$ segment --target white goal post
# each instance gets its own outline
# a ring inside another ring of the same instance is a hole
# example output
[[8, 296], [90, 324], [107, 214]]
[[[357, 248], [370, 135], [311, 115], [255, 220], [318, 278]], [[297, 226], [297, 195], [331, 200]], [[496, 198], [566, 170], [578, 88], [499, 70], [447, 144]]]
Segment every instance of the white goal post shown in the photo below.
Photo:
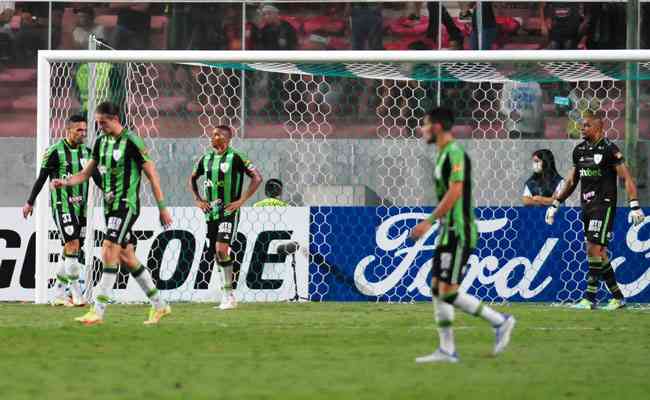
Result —
[[[421, 79], [413, 74], [413, 65], [428, 65], [438, 72], [438, 83], [442, 69], [453, 70], [453, 66], [460, 66], [464, 80], [471, 82], [501, 83], [511, 81], [510, 77], [490, 68], [483, 68], [477, 71], [465, 66], [477, 65], [484, 66], [494, 63], [519, 63], [536, 65], [535, 70], [545, 74], [556, 75], [567, 81], [638, 80], [639, 68], [647, 72], [650, 64], [650, 50], [531, 51], [527, 50], [506, 51], [502, 50], [486, 51], [262, 51], [171, 51], [167, 50], [127, 51], [73, 51], [55, 50], [38, 52], [36, 170], [40, 168], [42, 156], [51, 144], [52, 93], [52, 66], [64, 63], [131, 63], [176, 64], [207, 66], [218, 66], [241, 65], [241, 71], [255, 70], [300, 75], [312, 75], [304, 65], [318, 65], [321, 71], [326, 71], [329, 65], [340, 65], [348, 73], [363, 79], [410, 81]], [[48, 257], [48, 231], [51, 219], [48, 196], [42, 193], [35, 204], [36, 236], [35, 303], [47, 302], [48, 279], [51, 275]], [[590, 63], [601, 64], [613, 63], [620, 64], [629, 63], [628, 71], [634, 78], [611, 77], [589, 68], [576, 71], [574, 65], [589, 65]], [[398, 183], [389, 183], [385, 189], [399, 191]], [[239, 110], [242, 121], [246, 118], [245, 110]], [[428, 77], [425, 79], [435, 81], [437, 77]], [[417, 207], [425, 204], [410, 204]], [[411, 107], [406, 103], [401, 107]], [[185, 186], [184, 180], [178, 184]]]

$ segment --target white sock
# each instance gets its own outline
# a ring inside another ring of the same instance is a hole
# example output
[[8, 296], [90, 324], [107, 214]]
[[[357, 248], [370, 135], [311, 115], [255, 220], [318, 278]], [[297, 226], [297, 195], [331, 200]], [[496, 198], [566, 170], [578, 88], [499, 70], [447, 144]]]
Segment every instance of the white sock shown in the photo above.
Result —
[[99, 284], [99, 288], [95, 300], [95, 311], [100, 318], [103, 319], [106, 308], [113, 294], [113, 288], [117, 279], [118, 266], [105, 266], [103, 267], [102, 276]]
[[453, 302], [454, 305], [467, 313], [480, 317], [489, 322], [494, 326], [499, 326], [505, 321], [505, 317], [500, 313], [483, 304], [476, 298], [466, 293], [458, 292]]
[[220, 266], [222, 273], [223, 281], [224, 285], [223, 287], [224, 295], [229, 297], [232, 293], [233, 281], [233, 268], [231, 263], [230, 265], [226, 266]]
[[70, 288], [73, 298], [73, 302], [80, 302], [82, 298], [82, 294], [79, 282], [79, 277], [81, 270], [81, 265], [78, 260], [78, 255], [67, 255], [64, 259], [66, 274], [69, 280]]
[[449, 354], [455, 353], [455, 344], [453, 330], [452, 326], [454, 318], [454, 310], [453, 306], [435, 297], [433, 299], [435, 320], [437, 325], [437, 329], [439, 334], [439, 348]]
[[133, 276], [145, 294], [146, 294], [154, 308], [159, 309], [165, 307], [166, 303], [162, 299], [159, 291], [156, 287], [153, 281], [149, 270], [142, 265], [141, 265], [131, 272]]
[[65, 298], [65, 291], [67, 286], [69, 282], [66, 271], [65, 264], [65, 256], [61, 253], [61, 259], [57, 265], [56, 277], [55, 286], [55, 299], [61, 299]]

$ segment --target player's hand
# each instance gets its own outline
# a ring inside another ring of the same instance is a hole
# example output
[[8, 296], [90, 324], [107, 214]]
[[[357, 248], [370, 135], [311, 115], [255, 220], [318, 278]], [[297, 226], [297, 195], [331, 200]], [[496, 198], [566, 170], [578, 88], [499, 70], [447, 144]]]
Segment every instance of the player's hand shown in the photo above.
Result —
[[644, 222], [645, 218], [644, 212], [640, 207], [638, 200], [630, 200], [630, 206], [631, 210], [628, 216], [628, 222], [632, 223], [635, 226], [637, 226]]
[[232, 202], [226, 206], [225, 211], [229, 212], [233, 212], [237, 210], [242, 207], [244, 202], [241, 199], [233, 202]]
[[173, 221], [170, 213], [168, 209], [164, 208], [160, 210], [160, 222], [164, 229], [167, 229], [172, 225]]
[[65, 180], [63, 179], [54, 179], [50, 181], [50, 186], [52, 190], [55, 190], [65, 186]]
[[558, 210], [559, 202], [556, 200], [554, 200], [553, 204], [547, 208], [545, 219], [546, 224], [551, 225], [555, 224], [554, 223], [555, 214], [556, 214]]
[[203, 200], [195, 200], [195, 203], [197, 207], [201, 209], [204, 213], [206, 213], [210, 212], [211, 208], [210, 204], [207, 201]]
[[22, 210], [22, 214], [25, 219], [26, 219], [33, 214], [33, 206], [27, 203], [23, 206]]
[[428, 220], [423, 220], [414, 227], [410, 235], [413, 240], [417, 240], [421, 238], [423, 236], [431, 229], [432, 225]]

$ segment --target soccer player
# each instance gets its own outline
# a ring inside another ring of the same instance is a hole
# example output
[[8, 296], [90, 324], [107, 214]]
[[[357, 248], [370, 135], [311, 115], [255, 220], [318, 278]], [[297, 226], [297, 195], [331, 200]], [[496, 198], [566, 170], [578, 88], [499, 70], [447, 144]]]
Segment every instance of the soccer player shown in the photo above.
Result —
[[[236, 235], [240, 209], [246, 201], [252, 197], [263, 180], [262, 176], [245, 154], [231, 147], [232, 130], [229, 126], [221, 125], [213, 129], [211, 141], [212, 148], [205, 152], [197, 162], [189, 179], [189, 185], [197, 206], [204, 212], [207, 224], [207, 236], [210, 241], [210, 248], [215, 250], [216, 258], [222, 272], [223, 292], [223, 297], [218, 309], [223, 310], [234, 309], [237, 305], [236, 299], [233, 293], [233, 266], [234, 260], [231, 255], [231, 245]], [[246, 192], [242, 195], [244, 175], [248, 175], [251, 179]], [[204, 175], [204, 199], [199, 192], [198, 180]]]
[[148, 271], [135, 256], [135, 239], [131, 231], [140, 211], [139, 191], [142, 171], [144, 172], [151, 184], [153, 194], [158, 204], [161, 223], [165, 228], [172, 224], [172, 219], [165, 205], [158, 174], [154, 163], [148, 153], [143, 141], [135, 132], [123, 127], [119, 119], [119, 107], [109, 102], [99, 104], [95, 112], [95, 118], [101, 130], [101, 134], [96, 140], [93, 148], [92, 157], [82, 171], [66, 179], [56, 179], [51, 183], [54, 189], [73, 187], [87, 181], [95, 169], [100, 171], [104, 196], [104, 208], [107, 232], [102, 245], [103, 270], [93, 309], [76, 320], [86, 325], [103, 324], [106, 308], [112, 296], [113, 288], [116, 282], [119, 264], [126, 266], [149, 299], [152, 305], [146, 324], [157, 324], [161, 318], [171, 313], [171, 308], [161, 297]]
[[255, 203], [254, 203], [253, 207], [287, 207], [288, 205], [285, 201], [281, 200], [282, 193], [283, 189], [283, 183], [278, 179], [273, 178], [268, 180], [265, 185], [265, 195], [268, 197]]
[[437, 350], [432, 354], [416, 358], [416, 363], [443, 362], [455, 363], [459, 361], [456, 351], [452, 326], [454, 318], [454, 306], [471, 315], [482, 317], [494, 327], [496, 337], [493, 351], [495, 355], [504, 351], [508, 344], [516, 322], [513, 316], [502, 314], [483, 304], [475, 297], [459, 290], [464, 277], [468, 258], [475, 248], [478, 237], [474, 214], [471, 180], [471, 162], [463, 148], [455, 141], [451, 130], [454, 123], [454, 117], [451, 110], [443, 108], [434, 108], [423, 118], [422, 135], [427, 144], [436, 143], [437, 154], [434, 172], [435, 190], [439, 203], [429, 218], [420, 222], [411, 232], [411, 238], [419, 239], [426, 235], [437, 220], [439, 224], [432, 266], [432, 290], [435, 318], [438, 328], [440, 342]]
[[[79, 282], [79, 275], [82, 267], [79, 258], [85, 237], [86, 229], [86, 203], [88, 191], [88, 183], [71, 189], [63, 188], [51, 191], [50, 200], [54, 218], [63, 247], [62, 260], [59, 264], [56, 272], [55, 297], [50, 304], [57, 306], [63, 305], [68, 307], [85, 305]], [[84, 143], [86, 138], [87, 128], [86, 118], [81, 115], [73, 115], [66, 121], [66, 137], [49, 147], [43, 158], [39, 175], [33, 186], [31, 193], [22, 210], [24, 219], [33, 214], [33, 205], [44, 184], [47, 179], [64, 178], [78, 173], [90, 159], [91, 150]], [[72, 300], [65, 295], [66, 288], [69, 284]], [[100, 179], [96, 173], [92, 178], [99, 186]]]
[[643, 222], [644, 215], [637, 198], [637, 188], [618, 147], [604, 136], [603, 113], [599, 111], [594, 113], [586, 112], [583, 118], [582, 133], [584, 140], [573, 149], [573, 166], [569, 172], [563, 189], [555, 196], [552, 204], [547, 210], [545, 219], [547, 224], [552, 225], [560, 203], [566, 200], [574, 191], [579, 181], [581, 182], [581, 195], [582, 217], [584, 225], [588, 260], [587, 288], [584, 297], [574, 308], [583, 309], [595, 309], [596, 299], [600, 279], [604, 280], [613, 297], [603, 309], [614, 310], [625, 307], [625, 299], [617, 283], [614, 271], [607, 256], [607, 246], [612, 234], [617, 201], [617, 177], [623, 178], [631, 209], [630, 219], [635, 226]]

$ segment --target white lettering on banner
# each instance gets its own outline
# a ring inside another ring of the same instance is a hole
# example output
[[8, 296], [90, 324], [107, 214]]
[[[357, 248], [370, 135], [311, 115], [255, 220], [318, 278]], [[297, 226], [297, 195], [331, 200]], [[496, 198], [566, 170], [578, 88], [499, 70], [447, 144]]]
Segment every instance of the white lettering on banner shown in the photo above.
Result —
[[[433, 250], [433, 245], [424, 245], [428, 238], [437, 231], [440, 223], [436, 222], [426, 234], [411, 247], [405, 247], [395, 252], [394, 257], [404, 256], [397, 267], [385, 278], [376, 282], [369, 282], [365, 276], [366, 268], [377, 258], [373, 254], [364, 258], [357, 264], [354, 273], [355, 283], [360, 292], [369, 296], [377, 296], [382, 295], [397, 285], [402, 279], [415, 260], [418, 254], [423, 251]], [[403, 230], [397, 238], [391, 238], [388, 233], [393, 226], [400, 222], [408, 220], [422, 220], [430, 215], [425, 213], [404, 213], [386, 219], [377, 229], [375, 240], [379, 248], [386, 252], [394, 251], [405, 243], [409, 234], [409, 230]], [[504, 227], [508, 221], [504, 218], [491, 220], [477, 221], [478, 231], [482, 233], [494, 232]], [[422, 293], [420, 281], [426, 280], [426, 273], [419, 271], [414, 282], [415, 286], [411, 285], [409, 288], [413, 289], [417, 286]], [[429, 271], [431, 267], [430, 263], [424, 263], [421, 268], [428, 266]]]
[[[626, 244], [631, 251], [637, 253], [645, 253], [645, 258], [650, 260], [650, 235], [647, 240], [640, 240], [639, 235], [639, 231], [646, 225], [650, 223], [650, 216], [646, 216], [643, 222], [637, 226], [631, 226], [626, 236]], [[648, 265], [643, 274], [642, 273], [636, 281], [625, 284], [619, 282], [619, 286], [623, 294], [627, 297], [632, 297], [644, 291], [650, 284], [650, 265]], [[616, 270], [622, 267], [626, 259], [625, 257], [620, 256], [615, 258], [611, 261], [612, 267]], [[632, 265], [631, 268], [639, 269], [639, 265]]]
[[[493, 284], [499, 297], [508, 298], [517, 294], [526, 299], [536, 296], [551, 283], [552, 277], [547, 277], [535, 288], [529, 287], [559, 239], [548, 239], [542, 247], [533, 262], [524, 257], [518, 257], [510, 260], [499, 270], [498, 259], [492, 255], [481, 260], [475, 255], [470, 256], [469, 263], [470, 267], [463, 285], [466, 290], [477, 278], [482, 285]], [[405, 230], [396, 238], [389, 238], [388, 231], [397, 224], [407, 220], [422, 220], [430, 215], [425, 213], [404, 213], [387, 219], [377, 228], [376, 239], [377, 247], [386, 252], [395, 251], [393, 258], [403, 257], [395, 269], [384, 278], [376, 282], [369, 282], [365, 275], [366, 270], [377, 257], [373, 255], [368, 256], [359, 261], [354, 272], [355, 284], [360, 292], [369, 296], [379, 296], [385, 294], [400, 282], [413, 264], [418, 254], [423, 251], [433, 250], [433, 245], [423, 245], [427, 240], [438, 228], [437, 222], [423, 238], [415, 242], [414, 246], [397, 249], [404, 244], [410, 231]], [[407, 291], [412, 292], [416, 290], [422, 295], [431, 297], [431, 290], [426, 278], [432, 267], [431, 259], [421, 265], [412, 283], [408, 286]], [[505, 218], [477, 221], [479, 233], [495, 232], [504, 227], [509, 221]], [[508, 287], [508, 276], [519, 266], [524, 266], [524, 275], [518, 284], [513, 287]], [[484, 271], [493, 272], [498, 270], [497, 273], [486, 275]]]
[[[290, 256], [283, 262], [266, 261], [266, 256], [277, 253], [277, 246], [288, 239], [295, 240], [304, 248], [309, 239], [309, 207], [290, 207], [272, 210], [244, 207], [241, 213], [238, 233], [246, 239], [237, 294], [243, 301], [278, 301], [290, 299], [296, 294]], [[150, 257], [160, 260], [159, 280], [168, 280], [179, 271], [178, 265], [183, 255], [194, 254], [182, 284], [178, 288], [161, 290], [163, 297], [170, 300], [215, 301], [220, 298], [222, 284], [214, 266], [208, 283], [206, 274], [199, 271], [206, 239], [206, 226], [202, 213], [195, 207], [170, 207], [171, 214], [177, 217], [169, 231], [163, 231], [158, 222], [158, 210], [154, 207], [144, 207], [133, 228], [134, 232], [149, 233], [138, 240], [136, 251], [138, 258], [147, 266]], [[28, 245], [34, 232], [34, 220], [23, 220], [20, 208], [0, 208], [0, 229], [10, 230], [20, 237], [18, 244], [4, 247], [1, 259], [15, 260], [13, 271], [0, 288], [0, 301], [28, 301], [34, 299], [34, 290], [22, 287], [20, 281]], [[308, 297], [308, 286], [309, 278], [308, 259], [300, 253], [296, 258], [296, 278], [300, 297]], [[121, 302], [144, 301], [145, 297], [134, 279], [129, 279], [126, 289], [114, 290], [116, 300]], [[253, 264], [258, 268], [262, 279], [276, 283], [273, 289], [249, 287], [246, 277]], [[95, 211], [95, 231], [105, 231], [104, 216], [98, 207]], [[48, 243], [49, 253], [53, 255], [62, 252], [59, 239], [50, 239]], [[160, 240], [171, 231], [187, 232], [192, 237], [182, 241], [178, 235], [170, 239]], [[163, 254], [152, 256], [152, 246], [166, 242]], [[56, 268], [55, 263], [49, 263], [49, 274], [52, 279]], [[101, 247], [95, 247], [93, 257], [100, 258]], [[197, 282], [207, 284], [207, 288], [196, 289]], [[272, 238], [277, 236], [283, 239], [261, 240], [262, 236]], [[56, 227], [51, 220], [50, 230], [55, 231]], [[262, 254], [255, 253], [255, 247], [260, 247]], [[267, 246], [256, 246], [259, 241]]]

